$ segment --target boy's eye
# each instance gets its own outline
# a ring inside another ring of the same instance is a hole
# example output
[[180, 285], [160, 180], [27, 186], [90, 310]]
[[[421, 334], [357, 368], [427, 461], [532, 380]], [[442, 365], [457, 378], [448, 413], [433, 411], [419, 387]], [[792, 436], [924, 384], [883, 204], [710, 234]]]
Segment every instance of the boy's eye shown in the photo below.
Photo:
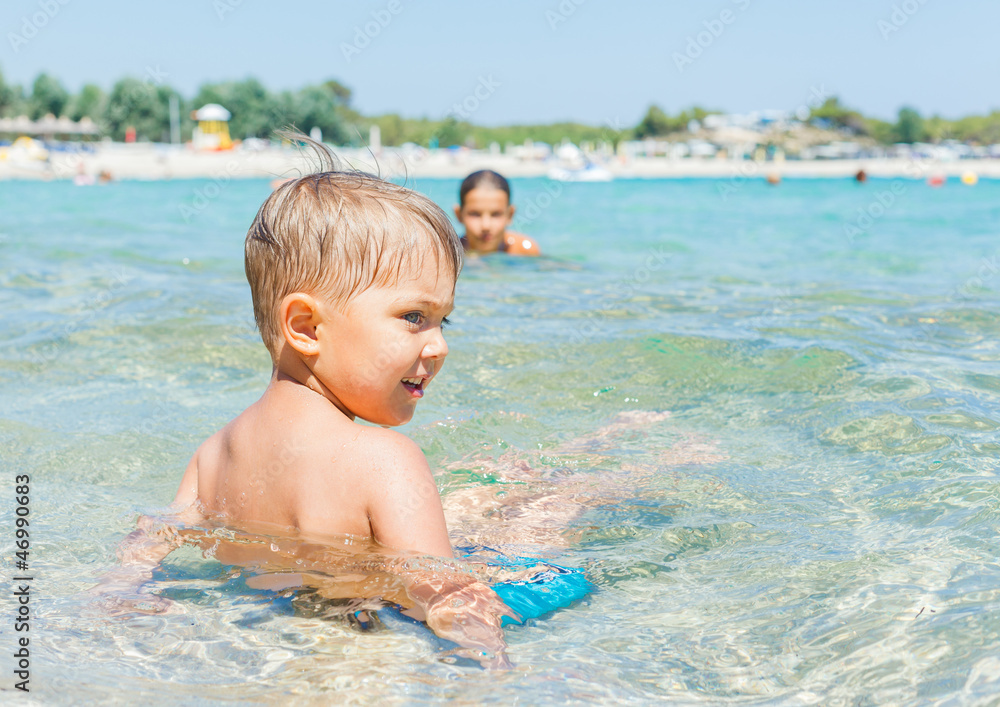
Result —
[[448, 326], [450, 326], [452, 322], [446, 317], [443, 317], [441, 323], [441, 328], [443, 329]]
[[415, 325], [419, 325], [422, 319], [422, 315], [417, 312], [411, 312], [403, 315], [403, 319], [408, 322]]

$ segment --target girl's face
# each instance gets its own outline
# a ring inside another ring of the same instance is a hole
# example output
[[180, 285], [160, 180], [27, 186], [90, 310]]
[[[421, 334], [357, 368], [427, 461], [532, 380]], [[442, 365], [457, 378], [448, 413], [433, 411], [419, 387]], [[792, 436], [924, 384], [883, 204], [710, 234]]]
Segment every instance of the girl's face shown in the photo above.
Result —
[[463, 205], [455, 207], [456, 218], [465, 228], [470, 251], [492, 252], [498, 250], [503, 242], [506, 228], [510, 225], [515, 209], [509, 202], [507, 194], [503, 190], [490, 187], [474, 188], [467, 193]]

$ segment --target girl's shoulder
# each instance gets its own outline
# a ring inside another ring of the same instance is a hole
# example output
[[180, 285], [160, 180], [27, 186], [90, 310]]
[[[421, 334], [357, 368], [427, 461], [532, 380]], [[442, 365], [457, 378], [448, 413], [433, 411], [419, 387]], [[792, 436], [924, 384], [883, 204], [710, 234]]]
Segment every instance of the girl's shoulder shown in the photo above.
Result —
[[513, 255], [522, 255], [535, 256], [540, 255], [540, 249], [536, 241], [528, 236], [517, 232], [507, 231], [505, 237], [506, 252]]

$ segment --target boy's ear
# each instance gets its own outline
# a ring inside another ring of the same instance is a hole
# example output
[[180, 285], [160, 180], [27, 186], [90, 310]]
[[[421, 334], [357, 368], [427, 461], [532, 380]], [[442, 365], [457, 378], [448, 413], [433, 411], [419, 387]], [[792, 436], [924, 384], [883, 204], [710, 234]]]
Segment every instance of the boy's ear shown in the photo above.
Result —
[[507, 217], [509, 221], [512, 221], [514, 217], [516, 211], [516, 207], [514, 205], [510, 205], [509, 204]]
[[462, 209], [461, 205], [454, 205], [454, 212], [457, 220], [461, 223], [462, 221]]
[[287, 295], [283, 298], [279, 310], [279, 325], [283, 338], [295, 351], [307, 356], [313, 356], [319, 354], [319, 342], [317, 334], [317, 327], [321, 320], [318, 304], [314, 298], [307, 293], [295, 292]]

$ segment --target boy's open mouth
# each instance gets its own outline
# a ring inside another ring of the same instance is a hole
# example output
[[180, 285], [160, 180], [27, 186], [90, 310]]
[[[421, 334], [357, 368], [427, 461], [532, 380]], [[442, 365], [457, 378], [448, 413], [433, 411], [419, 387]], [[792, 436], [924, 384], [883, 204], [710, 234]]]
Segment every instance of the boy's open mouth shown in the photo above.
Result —
[[401, 382], [405, 388], [418, 395], [422, 396], [425, 383], [427, 379], [423, 378], [404, 378]]

